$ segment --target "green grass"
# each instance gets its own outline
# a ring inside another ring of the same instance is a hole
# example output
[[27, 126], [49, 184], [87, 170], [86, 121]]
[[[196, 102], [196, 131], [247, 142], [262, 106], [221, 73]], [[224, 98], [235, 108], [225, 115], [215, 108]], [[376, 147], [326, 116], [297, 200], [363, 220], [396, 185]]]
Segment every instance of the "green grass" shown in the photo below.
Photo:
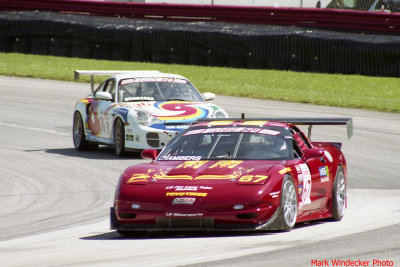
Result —
[[[285, 71], [217, 67], [195, 66], [172, 64], [163, 64], [136, 62], [113, 61], [45, 56], [8, 53], [0, 53], [0, 75], [39, 78], [70, 81], [74, 80], [73, 71], [77, 69], [86, 70], [158, 70], [165, 72], [180, 74], [190, 79], [201, 92], [210, 91], [216, 94], [293, 102], [309, 103], [314, 104], [362, 109], [378, 111], [400, 113], [400, 82], [398, 78], [382, 77], [374, 77], [358, 75], [347, 75], [312, 73]], [[80, 81], [90, 81], [87, 76]]]

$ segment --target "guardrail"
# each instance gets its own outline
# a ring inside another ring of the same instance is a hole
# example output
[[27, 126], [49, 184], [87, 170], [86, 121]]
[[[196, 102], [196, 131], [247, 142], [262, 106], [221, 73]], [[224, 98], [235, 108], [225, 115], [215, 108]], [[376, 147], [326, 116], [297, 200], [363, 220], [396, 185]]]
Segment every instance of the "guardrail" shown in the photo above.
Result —
[[5, 11], [28, 10], [52, 11], [108, 16], [117, 16], [152, 19], [188, 21], [211, 21], [245, 23], [259, 24], [290, 25], [311, 27], [330, 28], [348, 29], [375, 32], [390, 32], [395, 33], [400, 32], [400, 13], [373, 12], [331, 9], [285, 8], [263, 7], [226, 6], [216, 5], [196, 5], [154, 4], [123, 2], [68, 0], [0, 0], [0, 10]]

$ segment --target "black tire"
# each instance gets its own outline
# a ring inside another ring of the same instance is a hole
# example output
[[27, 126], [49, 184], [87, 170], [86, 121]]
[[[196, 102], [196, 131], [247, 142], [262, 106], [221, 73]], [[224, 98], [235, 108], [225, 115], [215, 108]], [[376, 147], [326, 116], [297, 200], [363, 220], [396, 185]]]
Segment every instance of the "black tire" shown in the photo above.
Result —
[[135, 235], [135, 232], [133, 231], [125, 230], [117, 229], [117, 232], [121, 235], [125, 237], [131, 237]]
[[297, 216], [297, 191], [293, 180], [290, 175], [285, 175], [282, 184], [281, 193], [281, 197], [279, 210], [279, 214], [275, 220], [270, 227], [271, 230], [278, 230], [287, 231], [287, 232], [292, 230], [296, 222]]
[[345, 212], [346, 206], [346, 183], [344, 174], [342, 166], [338, 166], [338, 167], [335, 178], [332, 193], [332, 216], [334, 220], [338, 221], [342, 220], [343, 217]]
[[99, 144], [94, 144], [87, 141], [85, 137], [85, 133], [82, 116], [81, 115], [77, 110], [74, 115], [73, 128], [73, 140], [75, 149], [82, 151], [85, 150], [90, 150], [97, 149], [98, 145]]
[[115, 154], [119, 157], [121, 157], [125, 155], [125, 133], [124, 124], [120, 118], [116, 119], [114, 126], [114, 138], [115, 150]]
[[134, 232], [132, 231], [119, 229], [120, 226], [115, 212], [115, 208], [113, 207], [111, 207], [110, 210], [110, 225], [111, 229], [116, 229], [116, 230], [120, 235], [128, 237], [128, 236], [132, 236]]

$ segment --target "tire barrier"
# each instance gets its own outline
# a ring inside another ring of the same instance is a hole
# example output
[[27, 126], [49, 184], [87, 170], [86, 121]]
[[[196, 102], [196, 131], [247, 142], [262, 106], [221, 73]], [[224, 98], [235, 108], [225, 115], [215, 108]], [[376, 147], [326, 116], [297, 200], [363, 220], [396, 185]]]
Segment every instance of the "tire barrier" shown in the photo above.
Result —
[[384, 34], [368, 34], [360, 32], [347, 32], [294, 26], [260, 25], [211, 22], [184, 22], [89, 16], [83, 15], [33, 11], [22, 11], [20, 12], [0, 12], [0, 51], [32, 54], [99, 59], [217, 66], [304, 71], [397, 77], [400, 73], [400, 36]]
[[[255, 6], [214, 5], [178, 4], [156, 3], [145, 3], [113, 1], [69, 0], [0, 0], [0, 11], [25, 11], [29, 10], [68, 13], [73, 13], [102, 16], [157, 19], [173, 21], [211, 21], [218, 22], [259, 24], [310, 27], [371, 31], [400, 33], [400, 17], [398, 0], [361, 0], [353, 1], [333, 0], [328, 4], [328, 8], [303, 8], [281, 7]], [[373, 6], [378, 7], [378, 12], [361, 12], [357, 10], [374, 10]]]

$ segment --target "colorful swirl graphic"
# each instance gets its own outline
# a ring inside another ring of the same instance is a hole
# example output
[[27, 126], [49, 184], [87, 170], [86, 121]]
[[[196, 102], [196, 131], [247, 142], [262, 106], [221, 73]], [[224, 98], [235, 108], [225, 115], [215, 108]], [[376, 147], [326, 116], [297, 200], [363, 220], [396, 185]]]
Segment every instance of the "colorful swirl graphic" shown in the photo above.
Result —
[[207, 109], [196, 106], [202, 103], [185, 102], [181, 101], [172, 101], [170, 102], [156, 102], [155, 105], [156, 108], [174, 113], [174, 115], [169, 115], [157, 116], [160, 120], [164, 120], [170, 122], [179, 122], [183, 120], [188, 121], [193, 121], [199, 118], [203, 118], [207, 116], [209, 112]]

